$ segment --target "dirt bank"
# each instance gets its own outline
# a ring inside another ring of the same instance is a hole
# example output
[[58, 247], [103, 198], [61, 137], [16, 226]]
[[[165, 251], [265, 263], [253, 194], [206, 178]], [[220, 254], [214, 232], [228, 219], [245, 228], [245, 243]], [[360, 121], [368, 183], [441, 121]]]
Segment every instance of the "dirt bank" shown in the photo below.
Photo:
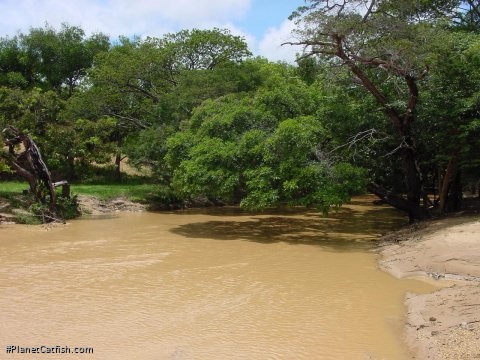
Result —
[[411, 277], [427, 277], [438, 281], [447, 286], [431, 294], [422, 295], [408, 294], [406, 300], [408, 311], [406, 326], [406, 340], [414, 355], [413, 359], [436, 359], [440, 360], [459, 359], [465, 360], [480, 359], [480, 216], [476, 215], [465, 218], [456, 218], [439, 220], [402, 230], [386, 237], [381, 249], [380, 267], [398, 278]]
[[109, 200], [101, 200], [93, 196], [85, 195], [78, 195], [78, 199], [80, 207], [82, 214], [98, 215], [120, 211], [143, 211], [146, 209], [146, 205], [134, 202], [131, 201], [125, 198], [117, 198]]
[[[146, 205], [144, 204], [133, 202], [125, 198], [116, 198], [108, 200], [101, 200], [93, 196], [85, 195], [78, 195], [78, 199], [80, 210], [83, 215], [99, 215], [113, 213], [119, 211], [129, 211], [134, 212], [146, 210]], [[0, 224], [13, 224], [19, 222], [17, 218], [19, 214], [24, 214], [32, 216], [30, 213], [25, 210], [12, 208], [11, 204], [5, 199], [0, 198]]]

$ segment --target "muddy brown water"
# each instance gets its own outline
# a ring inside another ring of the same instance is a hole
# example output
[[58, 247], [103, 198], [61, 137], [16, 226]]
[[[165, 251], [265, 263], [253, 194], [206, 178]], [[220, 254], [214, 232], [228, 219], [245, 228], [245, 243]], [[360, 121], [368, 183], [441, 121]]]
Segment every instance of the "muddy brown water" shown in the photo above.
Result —
[[[357, 199], [355, 203], [328, 218], [310, 210], [277, 211], [254, 215], [232, 208], [223, 208], [164, 213], [139, 213], [119, 214], [113, 217], [84, 219], [49, 228], [34, 226], [0, 225], [0, 359], [252, 359], [410, 359], [401, 340], [404, 318], [403, 298], [407, 291], [431, 292], [432, 286], [415, 280], [398, 280], [378, 270], [372, 242], [378, 234], [393, 229], [400, 216], [391, 209], [369, 206], [369, 199]], [[59, 346], [94, 348], [94, 354], [73, 355], [45, 354], [7, 354], [5, 348], [10, 345], [22, 347]]]

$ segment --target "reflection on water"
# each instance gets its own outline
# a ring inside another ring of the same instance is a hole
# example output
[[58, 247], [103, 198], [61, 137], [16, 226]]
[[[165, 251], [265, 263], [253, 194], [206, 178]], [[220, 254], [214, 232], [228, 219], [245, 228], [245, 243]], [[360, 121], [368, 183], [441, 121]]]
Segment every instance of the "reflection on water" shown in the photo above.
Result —
[[[375, 255], [369, 251], [376, 234], [390, 230], [399, 215], [389, 209], [372, 207], [364, 198], [326, 219], [316, 212], [297, 209], [250, 214], [235, 208], [219, 208], [166, 213], [125, 214], [99, 221], [81, 220], [47, 230], [30, 226], [3, 226], [0, 233], [0, 348], [9, 345], [29, 346], [50, 345], [94, 347], [94, 355], [69, 355], [71, 359], [409, 359], [400, 341], [405, 290], [428, 291], [430, 286], [416, 281], [398, 281], [376, 269]], [[2, 350], [1, 359], [60, 359], [59, 355], [10, 355]]]

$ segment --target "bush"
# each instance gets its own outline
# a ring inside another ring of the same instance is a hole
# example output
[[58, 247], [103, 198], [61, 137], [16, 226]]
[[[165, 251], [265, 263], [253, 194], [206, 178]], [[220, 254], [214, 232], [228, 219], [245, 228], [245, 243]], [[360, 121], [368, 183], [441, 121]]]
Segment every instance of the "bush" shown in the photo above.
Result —
[[178, 195], [175, 191], [170, 188], [159, 188], [157, 192], [153, 195], [148, 196], [146, 200], [149, 204], [149, 209], [154, 211], [159, 210], [169, 210], [180, 209], [184, 207], [184, 199]]
[[81, 215], [81, 212], [79, 206], [77, 195], [75, 195], [69, 198], [63, 197], [57, 197], [57, 211], [60, 216], [65, 220], [72, 219], [77, 217]]

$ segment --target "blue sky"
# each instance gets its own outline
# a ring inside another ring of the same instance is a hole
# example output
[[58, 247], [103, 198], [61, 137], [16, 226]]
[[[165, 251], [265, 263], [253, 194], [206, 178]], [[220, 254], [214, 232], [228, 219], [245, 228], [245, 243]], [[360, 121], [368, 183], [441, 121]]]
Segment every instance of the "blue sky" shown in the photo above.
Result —
[[208, 28], [217, 27], [230, 29], [233, 34], [244, 36], [251, 50], [257, 55], [264, 56], [272, 60], [282, 60], [292, 62], [298, 49], [287, 46], [280, 47], [281, 42], [289, 40], [293, 25], [287, 19], [293, 10], [304, 4], [303, 0], [0, 0], [0, 37], [13, 35], [18, 31], [27, 32], [30, 27], [43, 26], [46, 22], [56, 28], [63, 22], [82, 27], [88, 34], [101, 31], [115, 38], [120, 35], [160, 36], [168, 32], [175, 32], [183, 28]]
[[247, 15], [238, 23], [243, 27], [249, 30], [254, 34], [260, 37], [269, 27], [278, 27], [282, 22], [286, 20], [291, 13], [299, 6], [303, 4], [303, 0], [251, 0], [251, 7]]

